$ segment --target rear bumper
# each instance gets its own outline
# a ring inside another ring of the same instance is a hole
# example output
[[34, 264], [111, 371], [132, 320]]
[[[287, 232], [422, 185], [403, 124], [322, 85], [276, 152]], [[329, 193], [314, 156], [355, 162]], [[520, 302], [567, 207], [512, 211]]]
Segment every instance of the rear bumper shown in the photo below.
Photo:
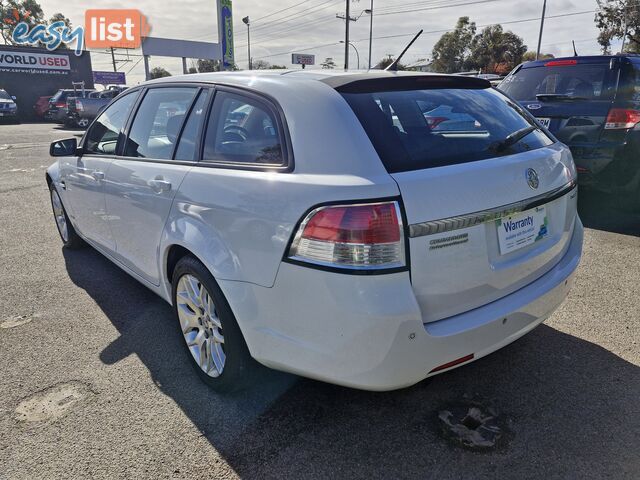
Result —
[[471, 311], [432, 323], [423, 324], [421, 312], [412, 290], [408, 272], [378, 276], [353, 276], [330, 273], [285, 263], [281, 265], [275, 285], [270, 289], [239, 282], [220, 281], [220, 285], [231, 305], [253, 357], [267, 366], [328, 382], [355, 388], [384, 391], [407, 387], [435, 374], [433, 369], [471, 354], [476, 360], [518, 339], [544, 321], [564, 300], [570, 290], [582, 252], [583, 230], [581, 222], [577, 219], [569, 249], [560, 262], [550, 271], [529, 285], [501, 299]]
[[630, 141], [619, 143], [585, 144], [578, 144], [570, 146], [578, 173], [578, 181], [579, 185], [612, 193], [623, 192], [629, 189], [633, 190], [640, 179], [640, 149], [636, 136]]

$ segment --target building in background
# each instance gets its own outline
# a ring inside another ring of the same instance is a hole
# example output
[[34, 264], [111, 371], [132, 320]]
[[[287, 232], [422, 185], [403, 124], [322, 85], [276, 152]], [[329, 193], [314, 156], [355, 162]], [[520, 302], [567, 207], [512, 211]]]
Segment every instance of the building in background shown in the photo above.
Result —
[[2, 45], [0, 49], [0, 87], [16, 98], [20, 120], [34, 119], [34, 106], [40, 97], [53, 95], [60, 88], [73, 88], [73, 82], [84, 82], [85, 88], [90, 89], [94, 87], [90, 52], [84, 51], [81, 56], [76, 56], [73, 50], [63, 49], [58, 49], [52, 52], [42, 48]]

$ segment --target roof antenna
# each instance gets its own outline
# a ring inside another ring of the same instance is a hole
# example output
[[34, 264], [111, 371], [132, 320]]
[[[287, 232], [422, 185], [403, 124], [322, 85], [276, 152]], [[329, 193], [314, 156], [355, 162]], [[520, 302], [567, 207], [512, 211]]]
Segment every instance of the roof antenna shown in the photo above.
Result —
[[577, 50], [576, 52], [575, 42], [576, 41], [572, 40], [574, 55], [575, 56], [577, 57], [578, 55]]
[[404, 55], [407, 51], [413, 44], [423, 32], [422, 28], [417, 34], [402, 52], [389, 66], [385, 68], [385, 71], [397, 71], [398, 69], [399, 62]]

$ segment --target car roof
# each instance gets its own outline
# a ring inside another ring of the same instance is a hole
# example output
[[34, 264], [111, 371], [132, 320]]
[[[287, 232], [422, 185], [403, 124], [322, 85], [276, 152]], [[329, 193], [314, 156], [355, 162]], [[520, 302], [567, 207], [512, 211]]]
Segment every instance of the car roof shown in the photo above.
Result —
[[550, 62], [565, 61], [570, 61], [575, 60], [579, 64], [587, 64], [606, 63], [615, 58], [623, 59], [633, 63], [640, 63], [640, 57], [633, 54], [619, 54], [615, 55], [601, 55], [579, 56], [574, 56], [551, 58], [540, 60], [526, 62], [522, 64], [522, 68], [530, 68], [542, 66]]
[[216, 72], [184, 75], [157, 79], [146, 82], [141, 85], [154, 85], [166, 83], [200, 82], [241, 86], [251, 86], [260, 82], [265, 83], [274, 83], [284, 85], [300, 85], [311, 82], [321, 82], [336, 90], [346, 92], [356, 89], [356, 84], [359, 92], [363, 88], [368, 91], [373, 91], [377, 89], [385, 89], [385, 85], [393, 83], [394, 88], [403, 85], [427, 88], [434, 86], [447, 86], [451, 88], [490, 88], [490, 83], [484, 79], [454, 75], [419, 72], [373, 70], [367, 71], [316, 70], [259, 70], [228, 72]]

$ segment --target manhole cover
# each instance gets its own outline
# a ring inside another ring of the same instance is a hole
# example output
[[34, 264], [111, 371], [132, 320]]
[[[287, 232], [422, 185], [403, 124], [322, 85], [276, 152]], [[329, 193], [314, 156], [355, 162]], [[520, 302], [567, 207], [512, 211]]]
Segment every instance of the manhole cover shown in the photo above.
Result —
[[9, 317], [5, 320], [0, 323], [0, 329], [8, 329], [17, 327], [26, 324], [30, 322], [41, 315], [35, 315], [24, 315]]
[[504, 430], [495, 412], [478, 404], [469, 405], [454, 405], [438, 411], [438, 419], [441, 432], [445, 437], [456, 445], [475, 450], [487, 450], [495, 448], [504, 441]]
[[89, 386], [81, 382], [69, 382], [55, 385], [32, 395], [20, 402], [15, 411], [18, 420], [28, 422], [37, 422], [58, 419], [87, 400], [94, 394], [89, 387]]

